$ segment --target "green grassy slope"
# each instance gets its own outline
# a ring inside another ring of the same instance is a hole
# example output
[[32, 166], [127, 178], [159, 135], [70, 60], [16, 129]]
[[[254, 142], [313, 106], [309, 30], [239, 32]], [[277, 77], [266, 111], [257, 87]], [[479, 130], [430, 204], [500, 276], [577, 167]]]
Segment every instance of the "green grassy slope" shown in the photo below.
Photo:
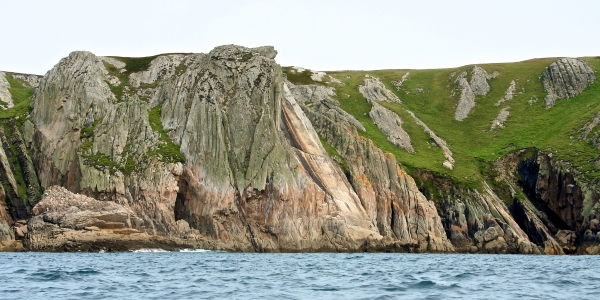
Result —
[[[450, 97], [454, 84], [453, 72], [468, 70], [470, 66], [452, 69], [410, 70], [348, 71], [327, 73], [346, 84], [336, 86], [337, 98], [342, 108], [357, 118], [367, 129], [367, 133], [360, 133], [385, 151], [394, 154], [398, 162], [409, 168], [413, 167], [430, 170], [449, 175], [461, 182], [475, 182], [482, 178], [480, 167], [516, 150], [532, 147], [551, 152], [559, 158], [568, 161], [591, 177], [600, 177], [600, 171], [593, 165], [600, 151], [581, 139], [578, 131], [600, 108], [600, 82], [596, 82], [577, 97], [567, 100], [559, 100], [553, 108], [545, 109], [543, 100], [546, 94], [538, 78], [549, 64], [557, 58], [543, 58], [514, 63], [489, 64], [479, 65], [489, 72], [498, 71], [501, 75], [489, 80], [491, 90], [486, 96], [478, 97], [476, 105], [464, 121], [454, 121], [454, 111], [461, 92], [457, 89], [454, 97]], [[382, 79], [386, 86], [403, 100], [403, 104], [380, 103], [401, 116], [405, 123], [403, 127], [410, 135], [416, 153], [412, 154], [391, 144], [368, 117], [370, 105], [358, 90], [366, 74], [374, 75]], [[412, 111], [439, 136], [446, 141], [453, 152], [456, 162], [453, 171], [441, 166], [444, 159], [441, 150], [432, 143], [421, 127], [415, 123], [406, 110]], [[504, 128], [490, 129], [492, 122], [502, 108], [510, 106], [510, 114]], [[496, 108], [495, 104], [504, 94], [513, 79], [517, 82], [517, 90], [513, 98]], [[399, 91], [390, 81], [400, 79], [407, 71], [411, 73]], [[600, 58], [584, 58], [595, 71], [600, 68]], [[538, 99], [533, 104], [528, 103], [532, 99]]]
[[6, 78], [10, 85], [9, 91], [14, 102], [14, 106], [8, 109], [4, 110], [0, 109], [0, 119], [8, 119], [23, 115], [31, 111], [30, 105], [33, 101], [32, 93], [32, 89], [27, 82], [13, 77], [11, 73], [6, 73]]

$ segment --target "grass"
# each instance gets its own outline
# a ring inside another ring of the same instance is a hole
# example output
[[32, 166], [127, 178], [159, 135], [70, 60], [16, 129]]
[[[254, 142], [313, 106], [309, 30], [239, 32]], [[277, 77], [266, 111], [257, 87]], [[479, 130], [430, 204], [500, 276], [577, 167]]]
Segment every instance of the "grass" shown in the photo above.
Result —
[[158, 55], [154, 55], [156, 56], [142, 57], [112, 57], [119, 60], [125, 63], [126, 64], [125, 69], [128, 74], [144, 71], [145, 71], [149, 68], [150, 64]]
[[345, 174], [349, 174], [349, 169], [346, 161], [335, 148], [326, 142], [326, 140], [319, 135], [319, 138], [322, 144], [328, 155], [329, 156], [342, 168], [342, 170]]
[[[117, 77], [121, 81], [119, 85], [115, 86], [108, 83], [112, 93], [114, 94], [119, 101], [124, 100], [124, 95], [132, 96], [136, 90], [129, 82], [129, 74], [145, 71], [148, 69], [151, 63], [158, 55], [155, 56], [143, 57], [112, 57], [125, 63], [125, 72], [120, 72], [122, 71], [109, 63], [103, 62], [110, 75]], [[140, 88], [153, 88], [159, 83], [157, 82], [150, 84], [143, 84]]]
[[[3, 126], [7, 141], [9, 144], [11, 153], [7, 153], [7, 158], [12, 169], [13, 174], [15, 180], [17, 184], [17, 191], [14, 192], [19, 196], [20, 199], [24, 200], [28, 199], [27, 196], [27, 185], [25, 181], [24, 174], [21, 164], [19, 160], [18, 151], [16, 146], [12, 142], [12, 130], [11, 126], [10, 121], [3, 121], [2, 127]], [[6, 184], [3, 188], [12, 190], [11, 184]]]
[[[594, 166], [594, 161], [600, 152], [586, 141], [580, 139], [578, 130], [600, 110], [600, 102], [596, 100], [600, 91], [600, 83], [596, 82], [576, 98], [565, 100], [558, 100], [552, 109], [545, 109], [543, 100], [546, 94], [538, 77], [555, 58], [529, 60], [516, 63], [490, 64], [479, 65], [490, 73], [496, 70], [501, 75], [489, 81], [491, 89], [488, 95], [476, 98], [477, 104], [464, 121], [454, 121], [454, 111], [460, 93], [457, 89], [454, 97], [450, 97], [454, 83], [450, 78], [451, 72], [468, 70], [470, 66], [452, 69], [355, 71], [333, 72], [328, 73], [344, 82], [342, 86], [336, 86], [337, 99], [343, 109], [351, 114], [365, 126], [367, 132], [358, 132], [364, 137], [370, 139], [385, 152], [392, 153], [401, 164], [410, 170], [411, 168], [429, 170], [450, 176], [454, 180], [470, 185], [487, 177], [485, 169], [494, 161], [507, 154], [523, 148], [535, 148], [551, 152], [560, 159], [568, 161], [590, 177], [600, 177], [600, 170]], [[415, 153], [410, 153], [391, 144], [367, 115], [372, 107], [359, 92], [358, 87], [365, 77], [365, 73], [380, 77], [388, 88], [404, 100], [401, 104], [381, 102], [383, 106], [397, 113], [404, 121], [403, 128], [410, 134]], [[453, 171], [441, 166], [444, 159], [442, 152], [413, 120], [406, 110], [412, 111], [448, 144], [456, 161]], [[510, 115], [504, 127], [489, 131], [492, 121], [504, 106], [509, 106]], [[517, 81], [517, 92], [513, 98], [496, 108], [495, 103], [501, 98], [512, 80]], [[410, 70], [408, 79], [399, 90], [390, 83], [400, 77]], [[299, 83], [308, 82], [305, 74], [291, 75], [284, 67], [285, 72]], [[585, 58], [594, 70], [600, 68], [600, 58]], [[537, 102], [530, 105], [527, 101], [537, 97]]]
[[320, 85], [324, 85], [324, 82], [320, 82], [312, 80], [311, 76], [313, 73], [309, 70], [305, 70], [301, 72], [297, 72], [297, 70], [291, 67], [282, 67], [282, 71], [286, 74], [287, 78], [291, 83], [299, 85], [316, 84]]
[[32, 88], [25, 82], [19, 79], [14, 78], [11, 73], [6, 73], [6, 78], [10, 85], [9, 91], [14, 102], [14, 106], [8, 109], [4, 110], [0, 109], [0, 119], [9, 119], [24, 115], [28, 113], [32, 110], [30, 106], [33, 101], [32, 92]]
[[149, 111], [149, 122], [152, 129], [160, 134], [160, 144], [157, 150], [156, 150], [148, 154], [152, 156], [157, 155], [161, 157], [163, 161], [168, 162], [185, 162], [185, 159], [183, 155], [180, 150], [180, 147], [171, 140], [168, 135], [168, 131], [163, 128], [161, 118], [161, 107], [162, 106], [158, 105]]

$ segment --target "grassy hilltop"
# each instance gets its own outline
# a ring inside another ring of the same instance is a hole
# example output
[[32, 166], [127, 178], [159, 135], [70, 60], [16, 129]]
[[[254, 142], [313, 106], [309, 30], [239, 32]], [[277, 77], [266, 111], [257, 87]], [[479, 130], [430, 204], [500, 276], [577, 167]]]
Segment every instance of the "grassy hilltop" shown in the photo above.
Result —
[[[523, 148], [535, 148], [550, 152], [558, 158], [570, 162], [589, 177], [600, 177], [600, 170], [595, 165], [599, 151], [582, 137], [581, 129], [600, 109], [600, 84], [597, 80], [581, 94], [571, 99], [557, 101], [553, 108], [547, 109], [544, 104], [545, 92], [539, 77], [556, 58], [545, 58], [513, 63], [485, 64], [479, 65], [489, 73], [497, 71], [500, 75], [489, 80], [490, 91], [486, 96], [477, 96], [475, 107], [464, 121], [454, 121], [454, 114], [460, 93], [455, 82], [456, 74], [468, 70], [471, 66], [447, 69], [411, 70], [346, 71], [326, 73], [345, 84], [315, 82], [310, 79], [310, 72], [291, 72], [291, 68], [284, 68], [289, 80], [298, 84], [318, 83], [334, 86], [337, 94], [336, 98], [343, 109], [359, 120], [366, 129], [361, 135], [372, 140], [378, 147], [394, 155], [399, 162], [409, 170], [416, 168], [429, 170], [448, 175], [460, 182], [473, 183], [480, 181], [485, 166], [507, 154]], [[404, 121], [403, 127], [409, 134], [416, 153], [410, 153], [391, 144], [369, 117], [371, 105], [359, 91], [359, 87], [367, 74], [381, 79], [389, 90], [395, 93], [403, 102], [399, 103], [379, 102], [385, 107], [397, 113]], [[446, 141], [456, 161], [452, 170], [442, 167], [444, 157], [441, 150], [406, 111], [411, 111], [440, 137]], [[510, 114], [504, 126], [490, 130], [492, 122], [503, 107], [509, 107]], [[504, 95], [512, 80], [517, 83], [514, 98], [495, 107], [496, 102]], [[583, 58], [595, 71], [600, 67], [600, 57]], [[402, 78], [408, 71], [409, 76], [399, 89], [391, 82]], [[456, 92], [451, 96], [453, 88]]]

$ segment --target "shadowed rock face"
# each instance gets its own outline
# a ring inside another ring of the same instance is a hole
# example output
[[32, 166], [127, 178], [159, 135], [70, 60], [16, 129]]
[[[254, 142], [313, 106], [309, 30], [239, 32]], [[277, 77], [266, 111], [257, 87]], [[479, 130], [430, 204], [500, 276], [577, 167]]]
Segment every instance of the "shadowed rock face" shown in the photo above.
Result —
[[594, 72], [586, 62], [582, 60], [573, 58], [562, 58], [551, 64], [547, 67], [545, 72], [539, 77], [545, 89], [548, 94], [545, 99], [546, 107], [548, 108], [553, 107], [556, 100], [561, 99], [566, 99], [574, 97], [580, 93], [596, 80]]

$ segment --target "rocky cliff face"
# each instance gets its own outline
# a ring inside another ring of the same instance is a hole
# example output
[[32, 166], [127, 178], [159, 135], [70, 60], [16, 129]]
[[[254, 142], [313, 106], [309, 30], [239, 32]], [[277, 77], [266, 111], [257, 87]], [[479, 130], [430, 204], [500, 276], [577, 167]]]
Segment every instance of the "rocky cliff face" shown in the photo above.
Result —
[[[370, 219], [377, 227], [379, 233], [384, 237], [383, 242], [384, 249], [399, 251], [418, 251], [441, 252], [453, 251], [453, 247], [447, 239], [434, 204], [425, 197], [418, 189], [413, 179], [396, 163], [395, 158], [374, 146], [372, 142], [359, 136], [353, 126], [338, 112], [334, 110], [322, 111], [308, 105], [301, 105], [319, 134], [341, 155], [340, 164], [347, 168], [347, 175]], [[322, 99], [322, 102], [337, 102], [330, 98]], [[292, 85], [290, 90], [294, 91], [297, 87]], [[307, 100], [300, 100], [302, 104]]]
[[[154, 59], [146, 70], [123, 77], [111, 72], [111, 68], [123, 70], [124, 66], [86, 52], [76, 52], [61, 61], [41, 82], [31, 119], [35, 126], [34, 139], [36, 164], [42, 188], [58, 185], [95, 198], [120, 204], [136, 216], [136, 230], [150, 234], [178, 237], [187, 234], [181, 227], [192, 227], [197, 243], [205, 239], [217, 241], [217, 248], [248, 251], [356, 251], [370, 245], [375, 248], [399, 241], [421, 251], [447, 251], [452, 249], [440, 228], [435, 208], [414, 189], [401, 188], [406, 175], [392, 159], [379, 154], [385, 163], [380, 168], [395, 170], [391, 176], [395, 190], [404, 197], [388, 195], [382, 217], [386, 222], [376, 225], [374, 197], [359, 196], [338, 165], [327, 155], [312, 125], [283, 79], [280, 67], [274, 61], [275, 51], [268, 47], [251, 49], [235, 46], [223, 46], [209, 53]], [[161, 129], [185, 159], [185, 163], [171, 161], [161, 151]], [[159, 106], [161, 128], [153, 128], [148, 113]], [[115, 95], [115, 86], [130, 87], [130, 93]], [[31, 240], [38, 229], [31, 222]], [[146, 102], [143, 95], [153, 95]], [[149, 90], [140, 92], [136, 87]]]
[[[369, 107], [359, 113], [342, 109], [339, 95], [350, 97], [347, 85], [334, 73], [291, 71], [295, 77], [315, 84], [291, 83], [275, 61], [276, 51], [271, 47], [247, 48], [232, 45], [218, 47], [207, 54], [172, 54], [143, 58], [100, 57], [88, 52], [72, 52], [43, 77], [12, 73], [3, 87], [16, 101], [14, 106], [1, 111], [0, 142], [0, 250], [17, 250], [21, 240], [28, 251], [79, 251], [122, 250], [146, 247], [221, 249], [239, 251], [372, 251], [514, 253], [533, 254], [600, 253], [598, 184], [566, 163], [538, 151], [516, 151], [498, 161], [474, 187], [435, 172], [413, 168], [404, 169], [393, 154], [384, 152], [374, 141], [366, 138], [372, 130], [379, 131], [404, 154], [416, 157], [422, 144], [441, 147], [445, 170], [455, 169], [455, 146], [438, 124], [424, 122], [387, 87], [387, 79], [370, 75], [357, 80], [355, 93], [362, 96]], [[482, 67], [472, 67], [450, 79], [461, 94], [456, 112], [464, 122], [478, 97], [486, 97], [498, 73], [488, 74]], [[508, 79], [493, 101], [480, 101], [501, 104], [517, 96], [516, 80]], [[32, 110], [22, 109], [23, 98], [14, 98], [15, 83], [33, 91]], [[403, 92], [415, 87], [423, 88], [410, 82], [423, 76], [406, 74], [391, 83]], [[582, 130], [582, 139], [595, 143], [599, 122], [595, 116]], [[509, 114], [505, 106], [491, 126], [496, 134]], [[411, 116], [405, 119], [380, 104], [384, 101], [397, 112]], [[412, 139], [416, 127], [420, 135]]]

